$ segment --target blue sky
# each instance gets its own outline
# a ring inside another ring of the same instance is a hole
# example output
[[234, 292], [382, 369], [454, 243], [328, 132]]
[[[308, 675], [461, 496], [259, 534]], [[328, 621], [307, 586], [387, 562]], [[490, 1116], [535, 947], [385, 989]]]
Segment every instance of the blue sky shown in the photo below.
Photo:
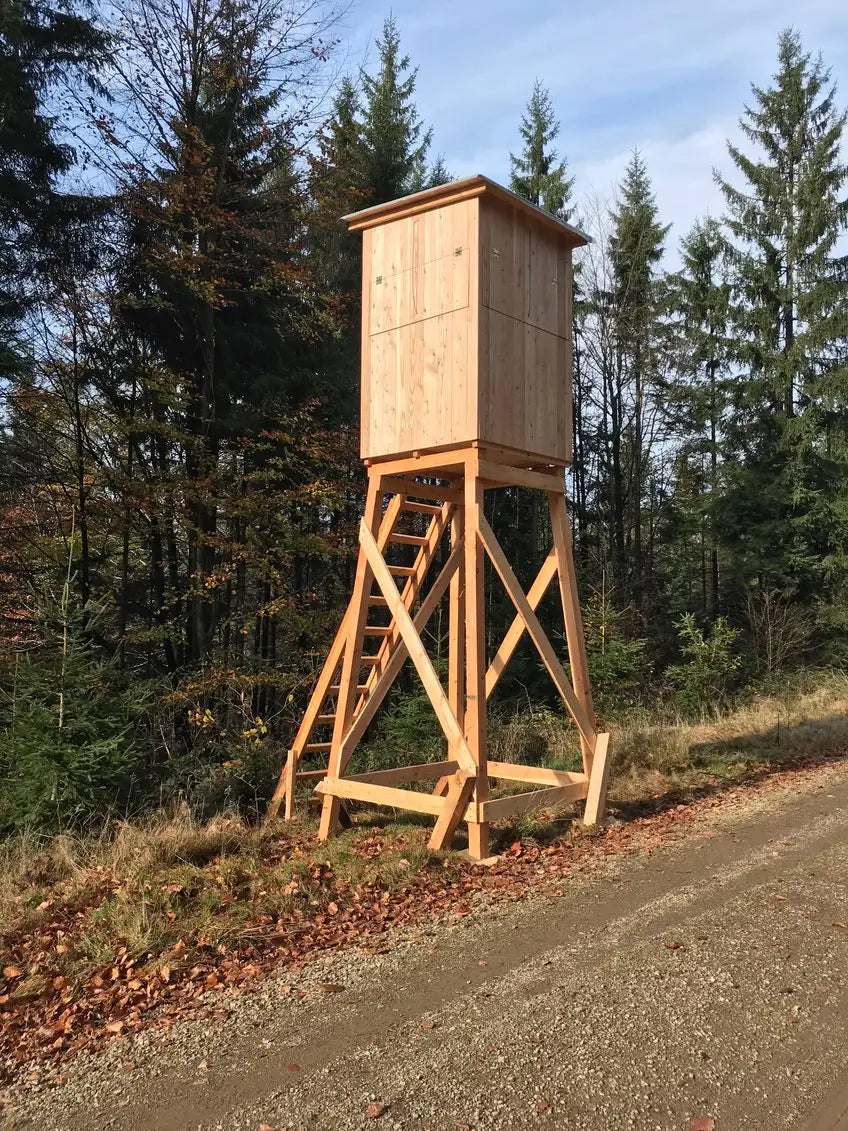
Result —
[[[663, 220], [674, 223], [668, 242], [675, 245], [697, 215], [722, 209], [712, 178], [713, 166], [730, 172], [725, 139], [738, 137], [737, 123], [753, 81], [767, 85], [775, 69], [777, 33], [791, 23], [800, 30], [807, 50], [821, 51], [840, 88], [842, 103], [848, 103], [848, 2], [841, 0], [646, 0], [526, 0], [522, 3], [494, 0], [390, 0], [405, 49], [419, 68], [417, 100], [423, 119], [434, 126], [434, 146], [457, 176], [480, 172], [505, 182], [509, 175], [508, 153], [518, 148], [517, 125], [536, 77], [549, 88], [561, 125], [559, 147], [577, 178], [577, 199], [609, 198], [632, 149], [638, 146], [649, 166]], [[375, 0], [355, 0], [344, 20], [345, 50], [351, 69], [375, 56], [373, 41], [390, 6]]]

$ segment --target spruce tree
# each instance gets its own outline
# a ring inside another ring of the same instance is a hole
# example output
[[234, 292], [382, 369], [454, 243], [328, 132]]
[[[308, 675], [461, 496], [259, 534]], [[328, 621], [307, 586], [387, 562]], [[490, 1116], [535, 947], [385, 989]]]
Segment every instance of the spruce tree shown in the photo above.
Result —
[[418, 68], [412, 69], [409, 56], [401, 54], [400, 37], [394, 17], [389, 17], [384, 24], [382, 33], [377, 43], [379, 62], [377, 73], [373, 76], [362, 70], [361, 75], [363, 95], [362, 140], [364, 155], [364, 182], [372, 203], [379, 204], [425, 187], [426, 161], [432, 137], [432, 129], [425, 131], [413, 100]]
[[[570, 217], [573, 180], [566, 175], [566, 164], [552, 147], [560, 128], [547, 90], [537, 79], [519, 127], [523, 145], [520, 155], [510, 154], [511, 170], [510, 189], [533, 204], [565, 221]], [[504, 512], [514, 509], [508, 520], [512, 529], [509, 538], [509, 548], [514, 558], [523, 559], [534, 569], [538, 564], [548, 537], [543, 537], [547, 523], [543, 501], [536, 492], [518, 488], [505, 492]]]
[[40, 0], [5, 0], [0, 7], [0, 261], [0, 376], [18, 370], [21, 354], [15, 343], [17, 322], [36, 297], [44, 259], [55, 252], [55, 245], [85, 203], [77, 198], [61, 195], [56, 181], [70, 170], [75, 158], [74, 150], [58, 135], [56, 116], [46, 103], [63, 79], [94, 87], [96, 72], [104, 57], [106, 39], [81, 8], [67, 2], [45, 3]]
[[315, 358], [319, 388], [327, 392], [327, 408], [337, 420], [348, 425], [355, 422], [358, 404], [361, 266], [361, 236], [347, 231], [339, 217], [371, 204], [372, 196], [367, 186], [359, 93], [352, 79], [346, 76], [341, 83], [329, 117], [319, 133], [317, 152], [311, 161], [309, 183], [311, 204], [308, 241], [311, 263], [320, 286], [332, 299], [333, 317], [320, 341], [320, 349]]
[[439, 154], [428, 169], [425, 180], [424, 188], [433, 188], [441, 185], [448, 184], [455, 179], [455, 178], [448, 168], [443, 155]]
[[754, 583], [803, 598], [845, 605], [845, 582], [848, 577], [848, 529], [845, 522], [847, 473], [844, 414], [848, 384], [845, 344], [848, 334], [845, 259], [838, 254], [838, 242], [848, 219], [848, 173], [840, 155], [847, 113], [837, 106], [835, 87], [821, 59], [804, 52], [798, 33], [788, 28], [778, 39], [778, 70], [770, 87], [752, 86], [754, 99], [739, 123], [750, 150], [731, 145], [728, 150], [741, 178], [741, 187], [718, 177], [727, 205], [725, 221], [729, 254], [735, 269], [736, 299], [733, 310], [741, 374], [736, 389], [734, 421], [728, 435], [738, 463], [724, 505], [724, 520], [740, 591]]
[[575, 179], [567, 177], [565, 160], [560, 160], [552, 144], [559, 133], [560, 125], [555, 115], [549, 92], [537, 79], [519, 128], [524, 145], [519, 155], [510, 154], [511, 171], [510, 188], [533, 204], [564, 220], [568, 220], [572, 212], [571, 198]]
[[740, 359], [750, 368], [749, 399], [754, 408], [791, 417], [805, 404], [815, 379], [845, 333], [844, 280], [833, 257], [838, 239], [848, 219], [846, 168], [839, 156], [847, 113], [837, 108], [835, 88], [823, 63], [803, 51], [799, 33], [789, 28], [778, 37], [778, 72], [771, 87], [752, 86], [754, 99], [739, 123], [744, 137], [753, 145], [750, 155], [731, 143], [727, 149], [744, 182], [741, 188], [716, 175], [728, 206], [725, 219], [731, 256], [736, 266], [740, 300], [735, 319], [743, 340]]
[[727, 373], [730, 345], [728, 334], [730, 291], [723, 236], [720, 225], [714, 218], [697, 221], [681, 243], [682, 269], [671, 280], [682, 349], [680, 378], [675, 389], [670, 390], [680, 412], [680, 428], [685, 437], [681, 459], [699, 464], [701, 472], [688, 475], [690, 484], [698, 478], [706, 487], [706, 492], [689, 492], [689, 500], [695, 509], [702, 542], [701, 562], [703, 610], [714, 618], [719, 614], [719, 543], [713, 509], [718, 497], [722, 425], [727, 398]]
[[613, 228], [609, 243], [613, 292], [611, 297], [616, 348], [616, 370], [612, 379], [611, 405], [614, 410], [615, 445], [612, 449], [610, 493], [617, 575], [628, 578], [638, 605], [643, 601], [644, 560], [642, 509], [650, 455], [646, 432], [649, 402], [656, 372], [660, 329], [665, 302], [664, 281], [658, 270], [669, 225], [661, 225], [647, 168], [638, 151], [633, 153], [620, 186], [618, 204], [611, 216]]

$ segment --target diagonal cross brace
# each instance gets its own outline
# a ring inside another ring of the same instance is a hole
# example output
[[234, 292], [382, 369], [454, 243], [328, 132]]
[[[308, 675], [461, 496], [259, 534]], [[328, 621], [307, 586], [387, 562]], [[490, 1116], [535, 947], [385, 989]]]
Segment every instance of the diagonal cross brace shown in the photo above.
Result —
[[[400, 591], [402, 600], [407, 609], [411, 610], [418, 596], [420, 589], [445, 530], [453, 508], [453, 504], [446, 503], [439, 514], [434, 516], [427, 533], [427, 541], [417, 555], [414, 565], [416, 572], [408, 578]], [[400, 637], [396, 627], [392, 626], [390, 633], [382, 642], [377, 652], [377, 662], [365, 681], [369, 689], [366, 703], [372, 693], [379, 679], [380, 670], [400, 642]], [[378, 534], [377, 543], [381, 553], [385, 553], [387, 542], [381, 541]]]
[[465, 773], [476, 776], [477, 768], [461, 728], [451, 707], [417, 630], [403, 602], [387, 565], [367, 524], [363, 521], [360, 525], [360, 543], [374, 577], [387, 603], [390, 613], [394, 619], [409, 656], [413, 662], [449, 743], [452, 755]]
[[[526, 629], [526, 625], [520, 614], [516, 614], [496, 654], [487, 668], [485, 684], [486, 698], [490, 698], [501, 675], [508, 664]], [[552, 547], [527, 594], [527, 600], [531, 608], [535, 611], [557, 572], [556, 548]]]
[[579, 701], [557, 656], [511, 567], [486, 518], [481, 514], [478, 532], [478, 536], [538, 651], [550, 675], [574, 720], [582, 738], [594, 749], [597, 734], [583, 706]]
[[[360, 710], [342, 741], [342, 766], [344, 766], [376, 713], [407, 657], [408, 650], [402, 636], [391, 654], [373, 687], [364, 706]], [[452, 550], [447, 561], [412, 621], [413, 628], [418, 635], [429, 620], [439, 603], [462, 560], [463, 543], [459, 542]]]

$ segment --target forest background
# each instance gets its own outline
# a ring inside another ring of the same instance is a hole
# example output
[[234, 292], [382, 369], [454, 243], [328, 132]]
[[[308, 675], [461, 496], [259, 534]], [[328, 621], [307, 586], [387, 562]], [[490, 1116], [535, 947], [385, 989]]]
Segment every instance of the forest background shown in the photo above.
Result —
[[[339, 11], [311, 0], [121, 0], [97, 10], [39, 0], [3, 0], [0, 20], [0, 831], [54, 830], [185, 800], [201, 814], [236, 805], [257, 813], [270, 793], [350, 590], [365, 482], [358, 449], [359, 242], [338, 223], [342, 214], [453, 179], [415, 100], [416, 70], [392, 17], [382, 26], [371, 65], [338, 78]], [[571, 174], [547, 85], [529, 78], [527, 107], [517, 109], [510, 186], [520, 195], [591, 233], [575, 278], [575, 464], [566, 479], [597, 710], [602, 719], [704, 717], [760, 690], [778, 691], [798, 669], [842, 669], [848, 656], [848, 304], [846, 115], [827, 64], [790, 28], [779, 34], [773, 77], [756, 76], [721, 188], [725, 211], [677, 235], [659, 214], [648, 166], [635, 149], [611, 201], [586, 200]], [[517, 760], [551, 760], [546, 723], [560, 708], [535, 655], [525, 649], [502, 680], [492, 711]], [[440, 754], [438, 728], [413, 672], [405, 674], [359, 757], [368, 766]], [[544, 513], [529, 491], [492, 492], [490, 519], [521, 580], [529, 585], [551, 543]], [[488, 585], [487, 631], [496, 645], [512, 615], [506, 597]], [[434, 617], [426, 637], [437, 665], [444, 659], [447, 618]], [[565, 654], [553, 600], [539, 614]]]

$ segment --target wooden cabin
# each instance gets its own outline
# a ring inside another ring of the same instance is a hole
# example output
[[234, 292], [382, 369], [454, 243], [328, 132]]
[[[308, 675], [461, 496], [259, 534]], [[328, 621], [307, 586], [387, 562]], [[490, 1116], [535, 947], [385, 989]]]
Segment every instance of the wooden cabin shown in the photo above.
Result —
[[345, 216], [349, 228], [363, 233], [361, 456], [370, 461], [420, 452], [475, 445], [505, 448], [539, 462], [567, 465], [572, 458], [571, 355], [572, 249], [587, 244], [587, 236], [485, 177], [478, 175]]

